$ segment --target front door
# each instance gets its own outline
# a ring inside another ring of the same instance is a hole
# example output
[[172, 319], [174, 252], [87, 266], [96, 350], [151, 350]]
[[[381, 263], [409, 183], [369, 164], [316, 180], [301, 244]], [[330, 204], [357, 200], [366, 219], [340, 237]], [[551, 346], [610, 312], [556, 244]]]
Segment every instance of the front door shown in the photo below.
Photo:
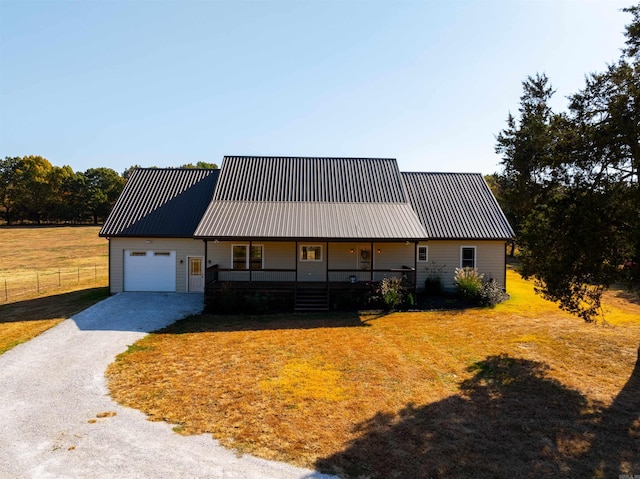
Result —
[[370, 246], [360, 246], [358, 249], [358, 264], [357, 266], [359, 270], [363, 270], [370, 271], [372, 263], [371, 262], [371, 251]]
[[188, 260], [189, 265], [188, 272], [188, 292], [204, 292], [204, 280], [203, 257], [189, 257]]

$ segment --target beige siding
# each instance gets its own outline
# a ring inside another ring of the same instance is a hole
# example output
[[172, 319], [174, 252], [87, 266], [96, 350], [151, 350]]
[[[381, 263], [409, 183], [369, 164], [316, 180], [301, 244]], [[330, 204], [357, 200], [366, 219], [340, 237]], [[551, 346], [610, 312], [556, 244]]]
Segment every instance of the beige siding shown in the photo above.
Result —
[[476, 268], [487, 279], [492, 278], [502, 285], [505, 286], [505, 241], [441, 241], [435, 240], [418, 244], [428, 246], [428, 262], [418, 262], [417, 271], [419, 291], [424, 288], [424, 281], [428, 273], [426, 268], [433, 268], [442, 269], [441, 276], [443, 287], [448, 290], [454, 289], [453, 279], [456, 268], [460, 267], [461, 259], [461, 247], [467, 246], [476, 248]]
[[[250, 243], [254, 245], [262, 245], [263, 249], [263, 263], [264, 269], [287, 269], [294, 270], [296, 261], [295, 242], [281, 242], [261, 241], [257, 240]], [[244, 245], [249, 246], [249, 241], [237, 241], [222, 241], [217, 243], [211, 242], [207, 242], [208, 258], [211, 262], [210, 265], [217, 264], [220, 269], [232, 269], [232, 245]], [[253, 271], [251, 274], [251, 280], [255, 281], [272, 280], [293, 281], [295, 276], [291, 273], [280, 272], [282, 273]], [[249, 281], [249, 271], [227, 271], [219, 273], [219, 279], [225, 281]]]
[[188, 239], [153, 238], [111, 238], [109, 242], [110, 254], [110, 292], [115, 293], [122, 292], [124, 288], [124, 250], [133, 250], [176, 251], [176, 292], [187, 292], [187, 282], [188, 256], [204, 256], [204, 242], [200, 240]]

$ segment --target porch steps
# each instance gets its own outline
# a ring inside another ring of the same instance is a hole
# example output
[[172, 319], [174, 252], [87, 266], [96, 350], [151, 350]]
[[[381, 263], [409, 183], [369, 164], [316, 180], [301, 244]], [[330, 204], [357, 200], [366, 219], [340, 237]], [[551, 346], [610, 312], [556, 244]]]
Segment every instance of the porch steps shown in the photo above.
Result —
[[295, 296], [295, 311], [329, 311], [329, 295], [327, 289], [298, 289]]

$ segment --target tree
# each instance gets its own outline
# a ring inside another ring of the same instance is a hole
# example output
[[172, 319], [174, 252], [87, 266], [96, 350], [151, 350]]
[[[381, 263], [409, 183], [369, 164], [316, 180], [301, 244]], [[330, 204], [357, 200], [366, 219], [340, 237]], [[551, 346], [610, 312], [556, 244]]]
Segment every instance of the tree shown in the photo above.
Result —
[[[561, 307], [590, 321], [599, 313], [601, 294], [611, 283], [625, 279], [634, 287], [639, 285], [638, 266], [640, 259], [640, 194], [639, 179], [640, 153], [640, 73], [639, 60], [640, 30], [640, 5], [624, 10], [633, 14], [633, 20], [626, 30], [627, 41], [620, 60], [602, 73], [593, 73], [587, 77], [584, 89], [569, 97], [569, 111], [558, 115], [534, 116], [534, 120], [543, 119], [542, 123], [534, 121], [536, 135], [522, 135], [529, 123], [524, 121], [527, 109], [521, 108], [521, 123], [509, 122], [509, 128], [499, 135], [496, 150], [503, 153], [504, 181], [511, 195], [505, 195], [505, 200], [514, 211], [519, 243], [522, 247], [522, 271], [525, 277], [536, 277], [537, 291], [547, 298], [559, 302]], [[530, 99], [524, 90], [523, 104]]]
[[496, 153], [502, 154], [503, 173], [495, 176], [496, 185], [493, 187], [499, 190], [504, 211], [516, 234], [511, 250], [512, 256], [525, 219], [531, 210], [538, 202], [548, 175], [548, 167], [552, 162], [553, 130], [554, 115], [548, 103], [554, 92], [545, 74], [538, 74], [534, 77], [529, 76], [522, 84], [524, 92], [520, 99], [519, 118], [517, 119], [509, 113], [507, 121], [507, 127], [497, 135]]
[[17, 186], [17, 169], [20, 159], [19, 157], [6, 157], [0, 161], [0, 196], [1, 216], [10, 226], [16, 218], [15, 207], [15, 196], [14, 192]]
[[51, 204], [52, 192], [50, 178], [53, 166], [48, 160], [40, 156], [24, 156], [17, 162], [15, 172], [15, 187], [12, 192], [14, 199], [14, 206], [17, 217], [22, 220], [27, 219], [39, 224], [46, 219], [48, 212], [47, 207]]
[[115, 171], [109, 168], [102, 167], [89, 169], [84, 173], [86, 184], [86, 205], [93, 219], [94, 224], [98, 224], [99, 218], [106, 218], [122, 190], [125, 182], [124, 178]]
[[188, 163], [180, 166], [179, 168], [198, 169], [218, 169], [218, 165], [215, 163], [210, 163], [202, 161], [198, 161], [195, 165], [192, 163]]

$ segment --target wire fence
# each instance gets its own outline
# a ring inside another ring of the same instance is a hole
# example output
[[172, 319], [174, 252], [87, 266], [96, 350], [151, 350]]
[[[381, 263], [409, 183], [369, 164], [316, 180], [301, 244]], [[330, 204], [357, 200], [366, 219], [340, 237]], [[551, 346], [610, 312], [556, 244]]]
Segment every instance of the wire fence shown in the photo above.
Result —
[[0, 304], [14, 301], [22, 297], [63, 289], [67, 289], [81, 285], [105, 284], [108, 279], [108, 265], [96, 265], [90, 266], [85, 266], [47, 269], [27, 272], [23, 271], [16, 275], [0, 276]]

